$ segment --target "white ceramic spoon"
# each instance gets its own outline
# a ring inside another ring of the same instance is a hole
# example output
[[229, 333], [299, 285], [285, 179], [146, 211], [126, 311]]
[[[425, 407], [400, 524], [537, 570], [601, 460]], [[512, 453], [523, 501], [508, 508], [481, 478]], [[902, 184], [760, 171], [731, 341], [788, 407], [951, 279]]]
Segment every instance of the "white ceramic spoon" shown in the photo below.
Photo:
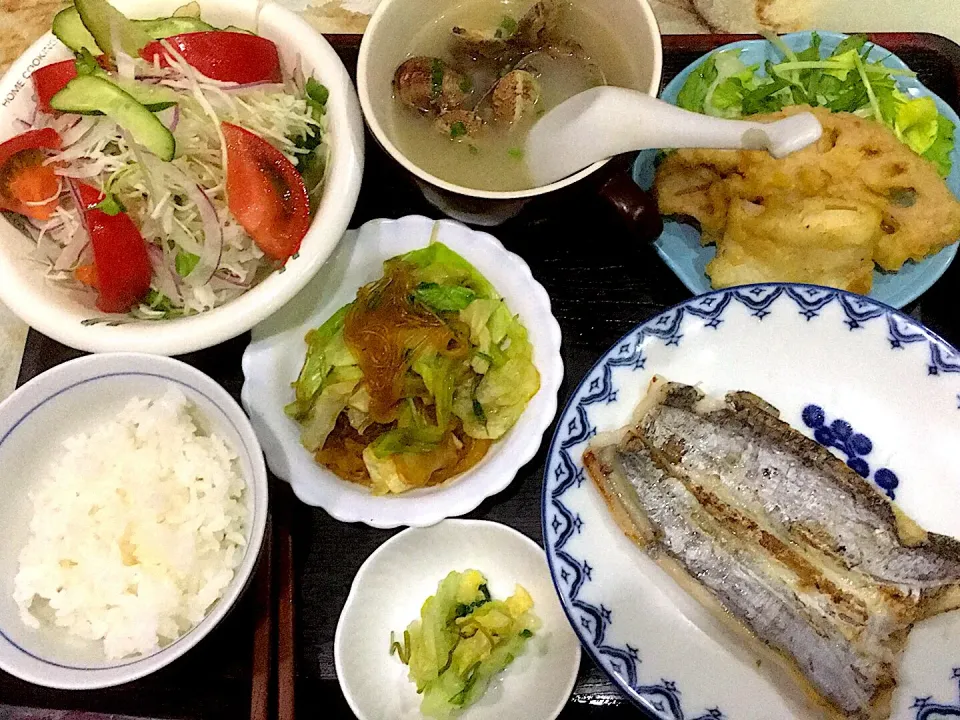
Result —
[[542, 186], [559, 180], [596, 162], [624, 152], [655, 148], [699, 148], [768, 150], [775, 158], [783, 157], [818, 140], [823, 129], [813, 113], [802, 113], [771, 123], [720, 119], [684, 110], [641, 92], [617, 87], [605, 86], [591, 89], [574, 96], [549, 111], [532, 126], [526, 141], [524, 157], [535, 186]]

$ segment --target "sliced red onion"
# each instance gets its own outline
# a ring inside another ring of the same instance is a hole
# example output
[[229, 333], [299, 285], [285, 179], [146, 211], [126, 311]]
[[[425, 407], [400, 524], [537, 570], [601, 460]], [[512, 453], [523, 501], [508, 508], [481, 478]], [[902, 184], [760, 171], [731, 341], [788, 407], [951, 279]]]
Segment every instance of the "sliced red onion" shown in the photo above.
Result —
[[[224, 268], [221, 268], [215, 273], [214, 280], [219, 280], [236, 288], [243, 289], [248, 289], [251, 285], [250, 280], [241, 280], [241, 278], [229, 270]], [[214, 289], [219, 289], [215, 287]]]
[[155, 289], [169, 298], [177, 305], [181, 305], [183, 301], [182, 295], [178, 286], [175, 273], [168, 262], [162, 249], [151, 243], [147, 243], [147, 250], [153, 272], [153, 282]]
[[70, 119], [59, 132], [62, 142], [62, 147], [66, 148], [74, 144], [79, 140], [96, 125], [97, 119], [89, 116], [73, 115], [68, 116], [63, 116]]
[[60, 227], [64, 224], [64, 220], [61, 217], [58, 221], [45, 220], [41, 220], [34, 218], [27, 217], [28, 222], [39, 231], [43, 231], [50, 232]]
[[84, 206], [81, 200], [79, 189], [77, 183], [72, 179], [67, 178], [67, 186], [73, 199], [82, 228], [89, 237], [89, 227], [87, 226], [86, 217], [84, 211]]
[[198, 185], [188, 183], [184, 184], [184, 190], [193, 202], [197, 205], [204, 233], [203, 249], [200, 259], [194, 269], [185, 279], [187, 283], [193, 286], [200, 286], [206, 284], [215, 273], [220, 263], [223, 246], [223, 239], [222, 228], [214, 206], [208, 197]]
[[211, 289], [215, 292], [223, 290], [229, 290], [238, 293], [242, 293], [251, 287], [245, 284], [239, 284], [220, 276], [216, 275], [211, 278], [209, 285]]
[[76, 265], [77, 261], [90, 241], [86, 231], [82, 227], [78, 227], [70, 240], [64, 247], [59, 256], [54, 263], [54, 270], [61, 271], [68, 270]]
[[180, 112], [179, 105], [173, 105], [173, 106], [157, 113], [156, 114], [157, 118], [165, 125], [170, 132], [174, 132], [179, 122], [180, 116]]

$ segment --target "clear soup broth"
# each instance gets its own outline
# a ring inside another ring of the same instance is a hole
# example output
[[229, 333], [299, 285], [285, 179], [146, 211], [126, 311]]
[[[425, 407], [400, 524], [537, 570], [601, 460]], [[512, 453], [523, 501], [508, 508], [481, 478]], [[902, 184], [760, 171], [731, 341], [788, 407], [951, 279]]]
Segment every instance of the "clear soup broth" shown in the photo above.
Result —
[[533, 187], [523, 160], [523, 147], [528, 130], [541, 115], [575, 94], [602, 84], [637, 88], [640, 79], [613, 32], [581, 2], [559, 0], [534, 3], [529, 0], [470, 0], [446, 12], [411, 40], [408, 59], [395, 74], [390, 136], [401, 152], [422, 169], [446, 181], [469, 188], [493, 191], [523, 190]]

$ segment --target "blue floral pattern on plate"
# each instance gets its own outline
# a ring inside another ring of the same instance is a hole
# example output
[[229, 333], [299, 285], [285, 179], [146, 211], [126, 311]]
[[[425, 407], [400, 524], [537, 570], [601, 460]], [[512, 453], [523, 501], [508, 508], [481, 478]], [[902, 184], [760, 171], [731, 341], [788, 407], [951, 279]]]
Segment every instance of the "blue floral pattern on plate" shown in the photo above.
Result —
[[[601, 603], [587, 601], [583, 591], [596, 581], [591, 558], [571, 550], [570, 543], [588, 528], [582, 516], [566, 501], [590, 481], [580, 460], [584, 443], [595, 436], [599, 429], [590, 421], [589, 410], [618, 402], [620, 389], [614, 380], [615, 371], [650, 372], [648, 351], [656, 344], [666, 348], [680, 348], [693, 324], [721, 333], [732, 308], [742, 308], [760, 324], [775, 313], [795, 312], [808, 323], [818, 321], [826, 308], [839, 308], [841, 321], [851, 335], [880, 323], [891, 353], [922, 343], [926, 345], [920, 377], [960, 373], [960, 354], [945, 342], [907, 316], [867, 298], [831, 289], [808, 285], [763, 284], [713, 292], [693, 298], [643, 322], [614, 345], [583, 378], [560, 417], [548, 455], [543, 486], [542, 523], [547, 557], [555, 585], [569, 619], [595, 663], [610, 675], [629, 699], [655, 717], [670, 720], [721, 720], [729, 717], [717, 703], [698, 709], [685, 708], [678, 680], [644, 677], [640, 667], [642, 648], [609, 640], [615, 621], [615, 611]], [[871, 468], [867, 460], [875, 446], [866, 433], [855, 430], [848, 421], [828, 415], [822, 406], [809, 403], [802, 409], [802, 419], [821, 443], [845, 453], [849, 466], [867, 478]], [[938, 704], [927, 698], [917, 698], [915, 720], [937, 720], [941, 717], [960, 717], [960, 706]], [[892, 499], [900, 479], [887, 467], [873, 470], [873, 480]]]
[[[871, 477], [871, 467], [865, 457], [873, 452], [873, 443], [866, 435], [854, 431], [850, 423], [840, 418], [828, 423], [824, 409], [818, 405], [810, 404], [803, 409], [802, 416], [804, 423], [814, 431], [814, 438], [821, 444], [829, 448], [835, 448], [847, 456], [847, 465], [865, 479]], [[895, 491], [900, 481], [894, 472], [886, 468], [877, 468], [873, 475], [873, 480], [891, 500], [895, 499]]]
[[[715, 246], [701, 246], [699, 231], [690, 225], [666, 219], [663, 233], [655, 245], [659, 255], [694, 295], [711, 291], [710, 280], [704, 270], [716, 253]], [[958, 246], [954, 243], [937, 254], [917, 263], [907, 262], [898, 273], [875, 273], [870, 297], [897, 308], [902, 307], [921, 295], [945, 272], [956, 255]], [[743, 49], [742, 59], [748, 64], [762, 63], [767, 59], [775, 61], [780, 59], [770, 44], [763, 40], [749, 40], [727, 44], [716, 50]], [[928, 96], [933, 98], [940, 113], [960, 129], [960, 118], [949, 105], [914, 78], [898, 78], [898, 86], [913, 97]], [[633, 169], [634, 180], [644, 188], [652, 187], [657, 151], [646, 151], [639, 154]], [[676, 105], [679, 92], [687, 78], [700, 63], [702, 58], [689, 65], [667, 85], [659, 97]], [[952, 170], [946, 181], [953, 193], [960, 198], [960, 145], [951, 154]], [[906, 69], [908, 65], [887, 50], [874, 46], [869, 59], [879, 60], [891, 68]], [[799, 32], [782, 36], [783, 41], [795, 51], [810, 45], [811, 32]], [[821, 32], [822, 48], [830, 53], [846, 35], [832, 32]]]

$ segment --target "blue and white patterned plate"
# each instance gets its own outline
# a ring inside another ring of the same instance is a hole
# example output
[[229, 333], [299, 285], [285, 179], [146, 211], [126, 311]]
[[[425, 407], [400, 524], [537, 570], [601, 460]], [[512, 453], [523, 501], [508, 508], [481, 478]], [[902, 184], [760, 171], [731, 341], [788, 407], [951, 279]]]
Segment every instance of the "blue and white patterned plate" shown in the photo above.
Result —
[[[710, 279], [706, 274], [706, 267], [716, 254], [715, 246], [700, 246], [700, 232], [690, 225], [667, 219], [662, 234], [654, 246], [669, 267], [692, 293], [699, 294], [711, 291]], [[956, 243], [919, 263], [908, 262], [896, 273], [875, 272], [870, 297], [897, 308], [903, 307], [929, 289], [946, 270], [956, 255], [957, 247]], [[741, 59], [749, 65], [763, 62], [768, 59], [777, 62], [781, 57], [765, 39], [730, 43], [715, 50], [742, 49]], [[928, 96], [933, 98], [940, 113], [960, 129], [960, 118], [950, 106], [914, 78], [898, 78], [898, 87], [912, 97]], [[657, 151], [646, 151], [639, 154], [633, 169], [634, 181], [648, 190], [653, 184]], [[660, 95], [661, 99], [676, 105], [679, 92], [686, 80], [705, 58], [701, 58], [686, 68], [671, 81]], [[960, 145], [952, 153], [952, 170], [946, 181], [953, 194], [960, 198]], [[885, 65], [892, 68], [909, 69], [905, 63], [887, 50], [874, 45], [870, 60], [882, 59]], [[783, 41], [794, 50], [804, 49], [810, 45], [811, 32], [799, 32], [782, 36]], [[823, 50], [830, 53], [846, 35], [832, 32], [820, 32]]]
[[[543, 490], [544, 542], [554, 581], [567, 615], [593, 659], [633, 701], [658, 717], [673, 720], [776, 720], [801, 716], [795, 700], [780, 695], [753, 658], [725, 629], [619, 530], [582, 465], [582, 454], [591, 436], [626, 424], [654, 373], [717, 394], [732, 390], [751, 390], [779, 408], [783, 419], [827, 445], [928, 530], [960, 537], [960, 353], [911, 318], [869, 299], [835, 290], [805, 285], [764, 284], [708, 293], [691, 299], [639, 325], [611, 348], [582, 380], [560, 418], [547, 460]], [[932, 720], [960, 716], [960, 611], [944, 614], [916, 626], [905, 651], [892, 717], [898, 720]]]

